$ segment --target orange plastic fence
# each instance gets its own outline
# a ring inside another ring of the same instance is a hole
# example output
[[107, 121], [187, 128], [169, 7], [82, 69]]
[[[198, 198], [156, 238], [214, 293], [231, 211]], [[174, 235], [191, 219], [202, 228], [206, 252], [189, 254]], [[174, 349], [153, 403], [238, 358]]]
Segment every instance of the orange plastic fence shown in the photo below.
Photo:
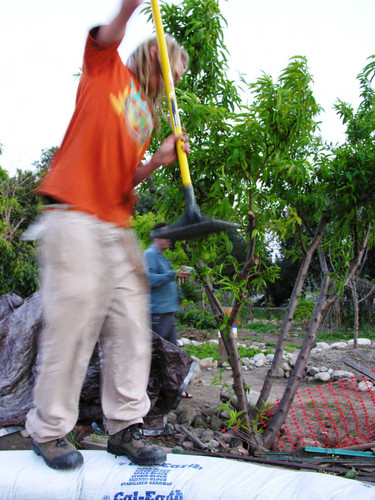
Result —
[[[286, 421], [280, 432], [274, 448], [280, 451], [290, 451], [302, 446], [312, 446], [330, 448], [338, 448], [353, 445], [362, 444], [375, 441], [375, 392], [358, 390], [358, 382], [354, 379], [345, 379], [319, 386], [315, 386], [297, 393], [291, 407]], [[278, 401], [265, 417], [271, 416], [278, 403]]]

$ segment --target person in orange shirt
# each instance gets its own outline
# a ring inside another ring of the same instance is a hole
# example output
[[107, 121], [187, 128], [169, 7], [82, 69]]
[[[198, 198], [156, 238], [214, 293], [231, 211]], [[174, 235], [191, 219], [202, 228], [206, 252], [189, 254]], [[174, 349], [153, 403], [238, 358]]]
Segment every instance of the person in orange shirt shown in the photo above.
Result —
[[[75, 110], [59, 151], [38, 190], [48, 202], [42, 218], [41, 251], [41, 289], [45, 326], [40, 347], [40, 361], [34, 391], [34, 405], [27, 415], [26, 428], [32, 439], [33, 450], [53, 469], [68, 469], [80, 467], [84, 458], [64, 437], [72, 430], [78, 418], [79, 397], [89, 362], [98, 340], [101, 350], [101, 401], [109, 435], [107, 452], [117, 455], [125, 455], [135, 463], [143, 465], [162, 464], [166, 458], [165, 450], [146, 441], [142, 429], [143, 418], [148, 412], [150, 403], [146, 392], [151, 360], [151, 345], [148, 304], [148, 285], [143, 273], [142, 260], [137, 240], [129, 226], [134, 200], [133, 188], [162, 165], [167, 165], [177, 160], [176, 147], [182, 147], [189, 153], [189, 142], [186, 136], [177, 144], [178, 136], [172, 134], [163, 141], [159, 149], [146, 164], [141, 161], [148, 146], [157, 115], [157, 108], [164, 91], [156, 38], [145, 41], [130, 57], [126, 65], [122, 63], [117, 50], [124, 36], [127, 22], [143, 0], [123, 0], [118, 14], [111, 23], [91, 30], [87, 39]], [[187, 52], [171, 37], [166, 38], [174, 81], [180, 79], [188, 64]]]

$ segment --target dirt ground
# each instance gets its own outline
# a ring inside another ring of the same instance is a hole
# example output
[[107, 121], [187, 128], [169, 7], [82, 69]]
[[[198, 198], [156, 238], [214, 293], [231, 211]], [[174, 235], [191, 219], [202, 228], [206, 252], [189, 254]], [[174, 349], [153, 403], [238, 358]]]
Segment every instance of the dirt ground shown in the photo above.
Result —
[[[310, 355], [308, 366], [312, 365], [320, 367], [325, 366], [334, 370], [342, 370], [354, 372], [356, 376], [360, 377], [360, 374], [349, 367], [344, 363], [344, 359], [348, 358], [365, 367], [371, 370], [375, 368], [375, 350], [373, 346], [360, 346], [356, 349], [350, 348], [342, 349], [330, 349]], [[219, 377], [220, 373], [220, 368], [215, 368], [211, 370], [202, 369], [201, 374], [201, 382], [190, 384], [189, 391], [195, 396], [189, 400], [182, 400], [181, 405], [187, 405], [199, 408], [203, 407], [204, 405], [211, 406], [220, 401], [220, 394], [221, 386], [217, 385], [212, 385], [213, 381]], [[245, 383], [249, 385], [255, 392], [260, 392], [266, 375], [269, 369], [269, 365], [268, 365], [243, 372]], [[238, 338], [239, 343], [249, 345], [256, 342], [269, 343], [276, 343], [277, 339], [277, 334], [255, 334], [249, 339], [249, 331], [241, 332], [240, 330]], [[286, 378], [280, 379], [276, 378], [270, 396], [270, 400], [274, 401], [282, 396], [288, 381]], [[233, 382], [230, 370], [225, 370], [222, 374], [223, 382], [229, 385]], [[287, 342], [287, 344], [298, 346], [302, 344], [302, 338], [293, 335]], [[318, 382], [312, 382], [302, 381], [300, 385], [299, 390], [318, 385]], [[246, 340], [243, 340], [242, 335], [246, 335]], [[298, 352], [297, 346], [294, 352]], [[328, 341], [327, 343], [332, 344], [333, 342]]]
[[[194, 396], [190, 399], [182, 399], [178, 409], [193, 408], [204, 412], [209, 409], [216, 408], [220, 405], [221, 384], [214, 384], [215, 380], [219, 379], [221, 373], [223, 383], [229, 386], [233, 383], [230, 369], [222, 371], [218, 368], [208, 369], [202, 369], [199, 379], [188, 386], [189, 392]], [[355, 371], [344, 364], [343, 359], [348, 358], [371, 370], [375, 367], [375, 356], [373, 347], [366, 346], [355, 349], [351, 348], [333, 350], [331, 349], [310, 356], [308, 365], [323, 366], [337, 370]], [[0, 438], [0, 450], [31, 449], [31, 440], [22, 436], [17, 432]], [[260, 392], [269, 367], [267, 365], [262, 367], [243, 372], [246, 385], [250, 385], [253, 391]], [[277, 341], [277, 336], [273, 334], [253, 334], [249, 339], [249, 332], [239, 331], [238, 342], [250, 345], [254, 342], [268, 343]], [[281, 397], [287, 384], [287, 378], [275, 380], [269, 400], [273, 401]], [[86, 422], [77, 426], [75, 430], [78, 438], [92, 431], [90, 423]], [[300, 386], [300, 391], [308, 387], [318, 386], [318, 382], [309, 382], [303, 381]], [[302, 341], [298, 336], [292, 336], [287, 344], [300, 345]], [[189, 331], [187, 336], [195, 336], [196, 340], [203, 340], [204, 335], [200, 336], [198, 332]], [[246, 341], [242, 338], [246, 334]]]

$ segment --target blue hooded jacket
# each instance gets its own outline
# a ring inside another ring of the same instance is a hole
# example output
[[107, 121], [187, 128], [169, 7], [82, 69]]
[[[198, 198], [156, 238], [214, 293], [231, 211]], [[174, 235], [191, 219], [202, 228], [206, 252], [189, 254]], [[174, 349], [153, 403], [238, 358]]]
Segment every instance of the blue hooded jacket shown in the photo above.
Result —
[[178, 311], [179, 307], [179, 296], [177, 284], [175, 280], [176, 272], [172, 270], [170, 262], [160, 251], [154, 244], [153, 244], [148, 247], [144, 253], [144, 260], [147, 267], [150, 284], [151, 288], [150, 297], [151, 314], [164, 314]]

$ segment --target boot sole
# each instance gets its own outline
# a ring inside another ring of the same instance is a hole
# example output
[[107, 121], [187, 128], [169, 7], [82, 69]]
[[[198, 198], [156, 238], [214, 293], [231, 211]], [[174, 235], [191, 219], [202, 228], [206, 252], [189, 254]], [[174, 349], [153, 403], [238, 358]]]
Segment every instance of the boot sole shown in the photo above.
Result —
[[162, 465], [165, 461], [167, 457], [159, 458], [138, 458], [133, 455], [129, 452], [117, 446], [111, 445], [109, 442], [107, 445], [107, 452], [112, 454], [116, 456], [125, 456], [129, 458], [132, 462], [138, 465], [150, 466], [155, 465]]

